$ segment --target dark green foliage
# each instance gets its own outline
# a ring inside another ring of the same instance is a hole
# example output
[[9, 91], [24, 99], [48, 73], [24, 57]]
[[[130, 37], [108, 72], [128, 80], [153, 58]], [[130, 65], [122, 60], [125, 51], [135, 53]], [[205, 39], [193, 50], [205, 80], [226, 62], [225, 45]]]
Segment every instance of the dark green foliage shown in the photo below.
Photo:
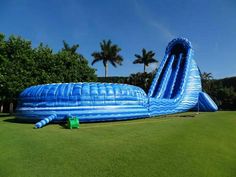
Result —
[[236, 87], [232, 86], [234, 85], [233, 81], [231, 85], [230, 84], [226, 86], [222, 81], [221, 79], [219, 80], [212, 80], [211, 83], [212, 85], [211, 90], [208, 91], [209, 95], [211, 95], [213, 98], [215, 102], [216, 102], [220, 109], [225, 110], [236, 110]]
[[131, 74], [127, 80], [127, 83], [133, 85], [140, 87], [141, 87], [147, 94], [150, 87], [154, 76], [155, 75], [155, 71], [153, 72], [149, 73], [143, 72], [145, 73], [141, 73], [139, 72], [135, 74]]
[[219, 79], [219, 83], [220, 82], [226, 87], [233, 87], [235, 92], [236, 90], [236, 77], [228, 77], [230, 78]]
[[46, 46], [47, 47], [40, 46], [36, 51], [36, 56], [37, 64], [37, 68], [41, 68], [40, 69], [37, 73], [36, 79], [37, 77], [38, 81], [37, 82], [42, 84], [43, 83], [48, 83], [69, 82], [96, 81], [96, 79], [95, 70], [89, 67], [88, 65], [88, 61], [81, 55], [76, 53], [72, 53], [71, 51], [67, 51], [63, 49], [57, 53], [56, 54], [52, 54], [51, 49]]
[[216, 103], [220, 109], [225, 110], [236, 110], [236, 77], [227, 78], [221, 79], [215, 80], [217, 79], [213, 79], [212, 75], [213, 74], [204, 72], [205, 73], [201, 74], [203, 90], [209, 94], [213, 99]]
[[0, 80], [2, 88], [1, 89], [1, 96], [6, 98], [2, 99], [6, 101], [8, 100], [11, 101], [15, 100], [20, 91], [21, 91], [28, 86], [32, 85], [34, 82], [34, 78], [32, 75], [32, 70], [35, 69], [34, 53], [31, 47], [31, 42], [23, 39], [19, 37], [11, 36], [5, 41], [3, 41], [4, 45], [1, 46], [1, 50], [0, 55], [2, 60], [1, 63], [0, 68], [0, 72], [2, 76], [1, 80]]
[[212, 73], [202, 72], [204, 73], [201, 73], [202, 86], [204, 91], [208, 93], [210, 92], [213, 86], [213, 78]]
[[6, 103], [15, 102], [17, 98], [19, 93], [24, 89], [32, 85], [50, 83], [77, 82], [96, 81], [95, 69], [90, 68], [86, 59], [82, 55], [77, 53], [76, 51], [80, 45], [72, 45], [71, 47], [63, 40], [64, 47], [57, 53], [53, 53], [52, 49], [47, 46], [45, 46], [41, 43], [37, 48], [32, 48], [31, 42], [24, 39], [20, 37], [10, 36], [7, 40], [4, 35], [0, 33], [0, 98], [1, 104]]

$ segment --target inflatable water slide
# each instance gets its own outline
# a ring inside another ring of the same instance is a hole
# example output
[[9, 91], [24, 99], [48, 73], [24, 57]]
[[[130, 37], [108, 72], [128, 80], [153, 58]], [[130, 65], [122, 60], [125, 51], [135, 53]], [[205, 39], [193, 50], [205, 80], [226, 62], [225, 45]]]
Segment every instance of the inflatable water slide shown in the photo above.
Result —
[[171, 41], [168, 45], [165, 52], [164, 58], [161, 63], [150, 87], [148, 94], [145, 93], [143, 89], [132, 85], [109, 83], [60, 83], [32, 86], [26, 89], [20, 94], [16, 117], [24, 121], [33, 122], [40, 121], [36, 124], [36, 128], [40, 128], [51, 121], [56, 122], [65, 122], [68, 115], [78, 116], [81, 122], [109, 121], [145, 118], [161, 115], [177, 113], [197, 109], [200, 111], [217, 111], [217, 106], [211, 98], [205, 93], [202, 90], [200, 75], [197, 65], [193, 57], [193, 50], [190, 42], [184, 38], [178, 38]]

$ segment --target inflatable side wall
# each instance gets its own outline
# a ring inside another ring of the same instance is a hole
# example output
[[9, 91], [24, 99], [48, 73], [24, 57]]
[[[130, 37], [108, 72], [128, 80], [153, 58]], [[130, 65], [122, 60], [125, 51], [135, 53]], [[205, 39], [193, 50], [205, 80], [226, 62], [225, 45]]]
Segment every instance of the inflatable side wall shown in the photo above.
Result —
[[215, 103], [206, 93], [202, 92], [201, 80], [198, 68], [193, 56], [193, 50], [191, 44], [187, 39], [182, 38], [178, 38], [171, 41], [168, 45], [166, 49], [165, 55], [155, 76], [149, 90], [148, 95], [140, 88], [135, 86], [124, 84], [100, 83], [74, 83], [48, 84], [29, 87], [22, 92], [19, 97], [19, 103], [17, 109], [17, 118], [27, 121], [33, 122], [43, 120], [37, 124], [37, 129], [51, 121], [56, 122], [65, 121], [65, 118], [68, 114], [78, 116], [82, 122], [107, 121], [133, 119], [183, 112], [190, 110], [209, 111], [215, 111], [218, 109]]
[[213, 101], [207, 93], [201, 92], [200, 91], [197, 104], [194, 106], [192, 110], [196, 111], [209, 112], [213, 112], [218, 110], [218, 108], [214, 101]]

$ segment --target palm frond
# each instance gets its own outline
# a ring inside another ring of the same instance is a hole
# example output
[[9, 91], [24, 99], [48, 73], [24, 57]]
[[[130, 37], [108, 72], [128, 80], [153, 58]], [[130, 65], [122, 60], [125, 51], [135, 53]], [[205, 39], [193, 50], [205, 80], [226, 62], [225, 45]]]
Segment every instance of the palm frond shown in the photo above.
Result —
[[70, 49], [72, 53], [75, 53], [78, 48], [79, 48], [79, 44], [74, 44], [76, 45], [73, 45]]
[[153, 58], [155, 54], [153, 51], [150, 51], [146, 54], [151, 58]]
[[138, 58], [132, 62], [134, 63], [132, 64], [142, 64], [143, 62], [142, 58]]
[[117, 67], [116, 63], [112, 60], [109, 60], [110, 63], [115, 67]]
[[69, 45], [64, 39], [63, 42], [63, 46], [64, 48], [62, 49], [67, 50], [69, 49]]
[[146, 49], [144, 48], [143, 47], [142, 52], [143, 57], [146, 56]]
[[91, 64], [93, 65], [97, 62], [103, 60], [101, 59], [94, 59]]
[[143, 58], [139, 55], [137, 54], [133, 55], [137, 58]]
[[149, 58], [149, 63], [157, 63], [158, 61], [156, 59], [152, 58], [150, 60]]
[[123, 59], [124, 58], [120, 55], [117, 55], [115, 60], [114, 60], [117, 64], [122, 65]]
[[103, 55], [99, 52], [93, 52], [92, 55], [95, 59], [102, 59], [103, 57]]
[[72, 54], [76, 53], [76, 51], [79, 47], [79, 44], [75, 44], [70, 47], [70, 46], [64, 39], [63, 41], [63, 46], [62, 51], [65, 51], [73, 53]]

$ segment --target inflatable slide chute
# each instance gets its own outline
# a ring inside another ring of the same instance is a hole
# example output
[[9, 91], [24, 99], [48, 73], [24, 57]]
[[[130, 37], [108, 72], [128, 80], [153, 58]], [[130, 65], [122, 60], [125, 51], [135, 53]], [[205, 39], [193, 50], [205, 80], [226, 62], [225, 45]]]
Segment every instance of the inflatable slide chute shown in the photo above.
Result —
[[171, 41], [168, 45], [163, 59], [150, 87], [147, 95], [141, 88], [134, 86], [125, 84], [103, 83], [58, 83], [33, 86], [26, 89], [20, 94], [17, 109], [17, 118], [27, 121], [39, 121], [35, 128], [38, 128], [50, 122], [65, 122], [67, 114], [78, 116], [81, 122], [110, 121], [142, 118], [188, 111], [193, 109], [203, 111], [216, 111], [217, 107], [213, 100], [206, 93], [202, 92], [201, 80], [197, 65], [193, 57], [193, 50], [191, 44], [187, 39], [182, 38], [178, 38]]

